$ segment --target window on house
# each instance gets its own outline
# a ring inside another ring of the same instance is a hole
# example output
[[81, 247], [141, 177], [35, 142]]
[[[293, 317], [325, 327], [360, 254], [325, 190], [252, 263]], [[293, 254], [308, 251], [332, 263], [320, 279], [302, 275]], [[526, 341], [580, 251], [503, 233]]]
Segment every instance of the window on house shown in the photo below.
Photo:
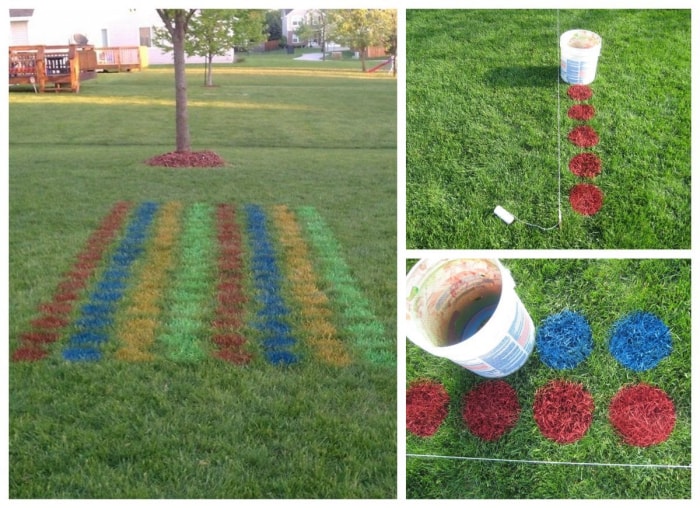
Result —
[[139, 27], [139, 43], [141, 46], [152, 47], [151, 31], [151, 27]]

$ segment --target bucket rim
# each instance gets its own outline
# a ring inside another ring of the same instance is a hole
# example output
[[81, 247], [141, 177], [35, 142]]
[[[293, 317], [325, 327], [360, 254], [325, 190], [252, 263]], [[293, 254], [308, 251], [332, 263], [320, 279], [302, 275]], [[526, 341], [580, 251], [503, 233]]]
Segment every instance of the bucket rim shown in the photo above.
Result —
[[[510, 271], [498, 259], [490, 258], [424, 258], [414, 265], [407, 275], [406, 280], [406, 288], [407, 292], [405, 301], [407, 315], [411, 315], [412, 299], [408, 282], [412, 273], [421, 262], [425, 261], [429, 262], [429, 269], [425, 271], [427, 275], [435, 266], [439, 266], [441, 262], [458, 261], [489, 261], [499, 270], [501, 277], [501, 284], [499, 298], [495, 308], [487, 323], [496, 323], [503, 314], [508, 312], [512, 306], [518, 304], [519, 300], [515, 291], [515, 284]], [[409, 321], [417, 323], [415, 326], [407, 323], [405, 336], [414, 344], [436, 356], [451, 359], [452, 353], [457, 350], [469, 350], [469, 355], [476, 357], [492, 349], [492, 345], [476, 334], [468, 339], [452, 344], [442, 346], [437, 344], [420, 332], [422, 325], [417, 325], [418, 319]]]
[[[586, 29], [573, 29], [565, 31], [561, 34], [560, 39], [560, 45], [562, 49], [565, 48], [570, 51], [585, 51], [598, 50], [602, 45], [602, 37], [597, 33], [593, 31]], [[594, 36], [596, 41], [596, 44], [588, 48], [578, 48], [571, 46], [568, 44], [570, 40], [575, 33], [581, 33]]]

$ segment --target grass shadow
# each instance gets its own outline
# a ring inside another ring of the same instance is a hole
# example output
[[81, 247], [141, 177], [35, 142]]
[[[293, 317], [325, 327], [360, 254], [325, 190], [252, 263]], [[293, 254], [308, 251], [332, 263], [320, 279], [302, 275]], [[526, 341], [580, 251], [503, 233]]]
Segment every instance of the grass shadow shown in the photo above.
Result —
[[553, 85], [558, 77], [559, 67], [551, 65], [513, 65], [494, 68], [486, 74], [488, 84], [498, 87], [548, 87]]

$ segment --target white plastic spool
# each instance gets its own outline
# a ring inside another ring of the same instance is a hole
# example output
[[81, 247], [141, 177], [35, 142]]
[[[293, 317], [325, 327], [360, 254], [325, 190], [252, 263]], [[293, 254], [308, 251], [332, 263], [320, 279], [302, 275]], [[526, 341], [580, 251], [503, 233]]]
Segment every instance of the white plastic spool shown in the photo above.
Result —
[[535, 341], [535, 326], [515, 291], [515, 283], [510, 273], [497, 259], [422, 259], [408, 273], [406, 281], [407, 301], [407, 335], [410, 341], [432, 355], [448, 359], [482, 377], [497, 378], [509, 375], [524, 365], [533, 349]]

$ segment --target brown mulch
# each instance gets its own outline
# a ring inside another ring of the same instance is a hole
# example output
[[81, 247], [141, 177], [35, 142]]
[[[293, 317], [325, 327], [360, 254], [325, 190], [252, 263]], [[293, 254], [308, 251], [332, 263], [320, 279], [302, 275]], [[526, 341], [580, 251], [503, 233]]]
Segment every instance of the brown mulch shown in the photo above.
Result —
[[212, 151], [182, 152], [174, 151], [150, 158], [145, 163], [151, 166], [155, 166], [179, 168], [209, 168], [225, 166], [225, 161], [218, 155]]

